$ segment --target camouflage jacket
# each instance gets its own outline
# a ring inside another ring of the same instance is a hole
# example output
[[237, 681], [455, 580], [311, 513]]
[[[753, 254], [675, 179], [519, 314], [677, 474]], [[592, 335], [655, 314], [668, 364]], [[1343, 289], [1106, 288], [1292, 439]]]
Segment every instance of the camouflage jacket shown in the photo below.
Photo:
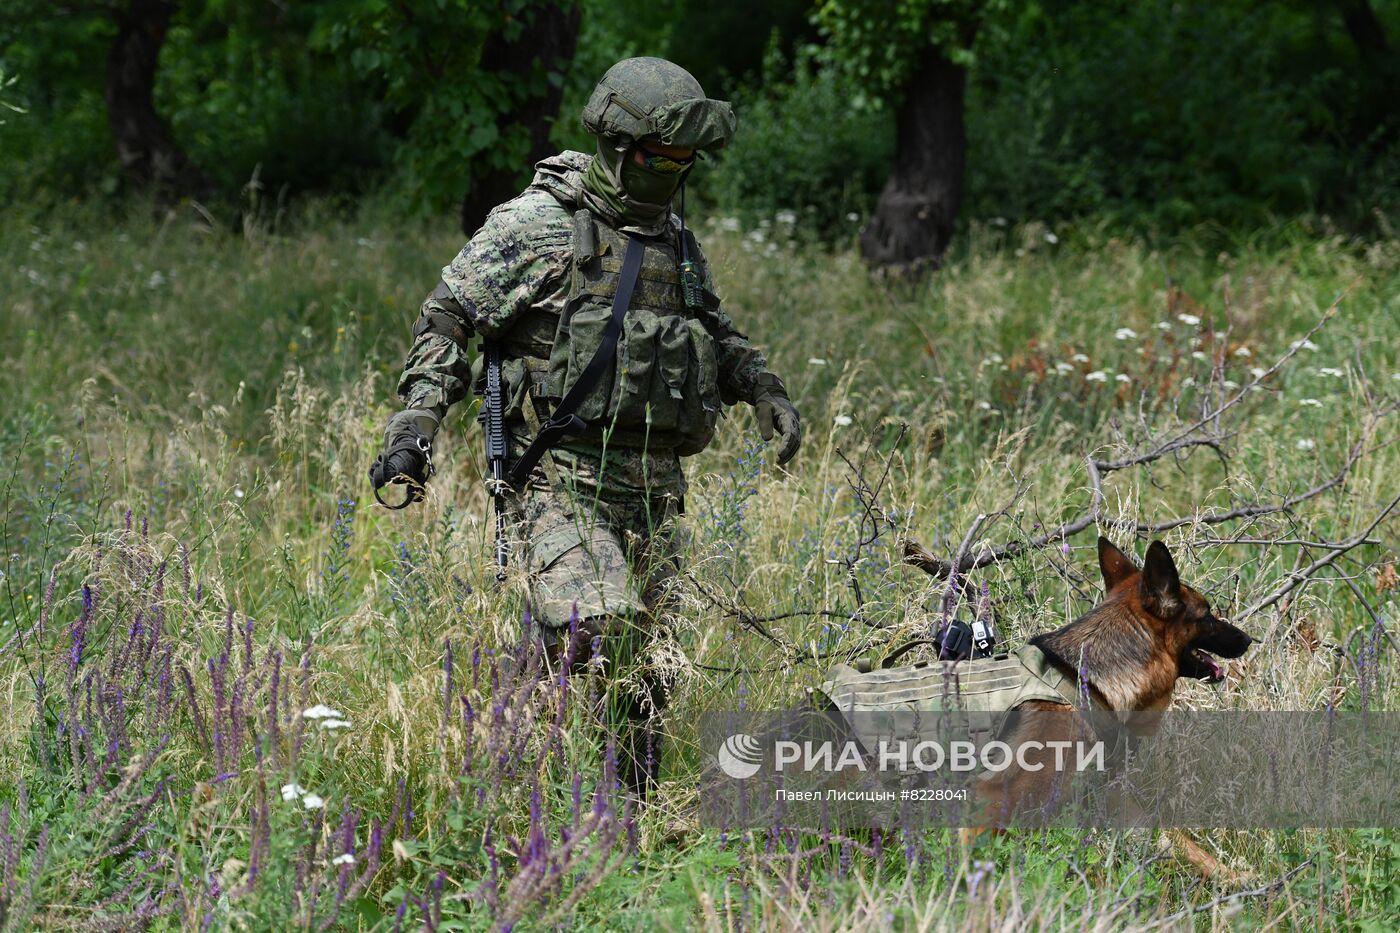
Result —
[[[407, 359], [397, 391], [407, 407], [427, 409], [442, 417], [449, 406], [469, 397], [473, 387], [472, 359], [463, 346], [475, 334], [503, 341], [503, 357], [515, 352], [549, 358], [555, 327], [569, 293], [573, 243], [573, 211], [581, 202], [582, 176], [593, 156], [567, 151], [537, 164], [535, 179], [522, 194], [492, 210], [483, 226], [441, 272], [448, 295], [438, 291], [424, 302], [420, 315], [451, 313], [461, 321], [457, 339], [429, 330], [417, 337]], [[585, 485], [618, 494], [681, 495], [686, 481], [674, 451], [609, 449], [605, 462], [595, 446], [573, 440], [557, 448], [556, 460]], [[766, 361], [721, 309], [716, 315], [716, 346], [721, 396], [726, 404], [753, 400], [759, 374], [766, 370]], [[523, 424], [510, 425], [516, 448], [528, 433]], [[652, 235], [660, 231], [617, 226], [623, 231]], [[598, 217], [600, 223], [617, 224], [616, 218]], [[674, 214], [669, 222], [679, 229]]]

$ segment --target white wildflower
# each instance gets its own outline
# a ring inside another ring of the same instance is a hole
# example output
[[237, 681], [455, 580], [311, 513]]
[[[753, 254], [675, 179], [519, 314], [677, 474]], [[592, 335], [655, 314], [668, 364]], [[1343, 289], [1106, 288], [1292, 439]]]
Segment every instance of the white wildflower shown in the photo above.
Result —
[[1177, 314], [1177, 319], [1184, 324], [1188, 326], [1198, 326], [1201, 322], [1201, 317], [1194, 315], [1185, 313]]
[[1075, 353], [1071, 358], [1072, 361], [1078, 363], [1084, 363], [1089, 361], [1089, 357], [1082, 353]]
[[1298, 401], [1298, 405], [1305, 407], [1323, 407], [1323, 403], [1317, 399], [1313, 398], [1303, 398]]
[[1345, 374], [1341, 369], [1330, 367], [1323, 367], [1318, 369], [1319, 375], [1327, 376], [1335, 378], [1342, 378]]
[[722, 230], [730, 232], [737, 232], [741, 226], [740, 220], [736, 217], [724, 217], [719, 220], [719, 225]]
[[1299, 439], [1295, 445], [1298, 450], [1309, 451], [1315, 449], [1315, 442], [1313, 439]]
[[1131, 381], [1131, 377], [1125, 373], [1118, 373], [1115, 377], [1115, 381], [1122, 383], [1128, 383]]
[[374, 244], [368, 237], [358, 237], [355, 243], [362, 248], [371, 248]]
[[1239, 346], [1233, 353], [1234, 356], [1239, 357], [1248, 357], [1252, 356], [1252, 353], [1248, 347], [1244, 346]]
[[1267, 371], [1263, 368], [1257, 366], [1250, 369], [1250, 373], [1253, 378], [1259, 379], [1266, 375]]
[[834, 424], [839, 427], [843, 427], [851, 425], [853, 423], [851, 417], [846, 415], [837, 415], [834, 419]]
[[348, 720], [336, 718], [322, 720], [320, 723], [321, 728], [329, 730], [336, 730], [351, 727], [352, 723]]
[[1202, 351], [1198, 350], [1197, 351], [1193, 351], [1191, 355], [1193, 359], [1200, 360], [1205, 360], [1208, 358], [1206, 353]]
[[1064, 362], [1059, 362], [1055, 364], [1055, 371], [1061, 374], [1071, 372], [1074, 368], [1070, 363]]
[[316, 794], [312, 793], [308, 793], [302, 797], [302, 802], [305, 809], [310, 810], [319, 809], [324, 806], [324, 802], [323, 798]]
[[854, 223], [858, 222], [860, 218], [858, 213], [854, 212], [848, 212], [845, 219], [849, 222]]
[[1291, 344], [1291, 349], [1295, 350], [1300, 349], [1306, 349], [1311, 351], [1315, 351], [1319, 349], [1318, 345], [1309, 339], [1302, 339]]
[[1005, 227], [1009, 224], [1005, 217], [998, 216], [990, 219], [989, 223], [994, 226], [1001, 227]]
[[1058, 238], [1055, 233], [1047, 231], [1044, 236], [1046, 242], [1053, 245], [1058, 243]]
[[284, 801], [291, 801], [305, 794], [307, 790], [294, 783], [281, 786], [281, 796]]
[[1114, 332], [1115, 339], [1120, 341], [1136, 339], [1138, 336], [1137, 332], [1130, 328], [1126, 327], [1121, 327]]
[[1106, 382], [1108, 377], [1106, 372], [1101, 370], [1096, 370], [1085, 375], [1086, 381], [1093, 382]]
[[1193, 386], [1197, 383], [1194, 377], [1187, 376], [1180, 383], [1182, 387], [1188, 387]]
[[989, 411], [993, 409], [990, 403], [984, 400], [982, 400], [977, 402], [976, 407], [980, 410]]
[[1161, 321], [1156, 324], [1157, 329], [1164, 331], [1170, 330], [1172, 325], [1169, 321]]
[[314, 719], [343, 718], [343, 713], [322, 704], [317, 704], [303, 711], [302, 716], [306, 719]]
[[775, 219], [777, 223], [787, 225], [792, 225], [796, 223], [797, 219], [797, 215], [795, 211], [787, 209], [780, 210], [775, 213]]
[[824, 366], [829, 362], [823, 358], [812, 357], [808, 359], [807, 364], [811, 366]]
[[355, 858], [352, 853], [346, 852], [332, 859], [331, 864], [336, 866], [345, 865], [351, 865], [355, 863]]
[[153, 290], [159, 288], [165, 284], [167, 280], [165, 275], [161, 271], [157, 270], [152, 273], [148, 281], [148, 288]]
[[1239, 388], [1239, 384], [1232, 380], [1222, 380], [1222, 386], [1227, 389], [1231, 389], [1231, 390]]
[[235, 487], [233, 490], [233, 496], [236, 498], [243, 498], [245, 495], [245, 491], [240, 487]]

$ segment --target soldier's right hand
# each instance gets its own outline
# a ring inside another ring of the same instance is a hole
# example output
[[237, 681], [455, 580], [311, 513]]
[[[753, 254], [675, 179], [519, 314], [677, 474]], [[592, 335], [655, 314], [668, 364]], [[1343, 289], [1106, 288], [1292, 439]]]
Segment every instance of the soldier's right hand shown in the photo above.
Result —
[[[424, 485], [435, 470], [431, 459], [432, 441], [439, 419], [431, 412], [419, 409], [410, 409], [394, 414], [386, 426], [383, 449], [369, 468], [369, 475], [376, 499], [389, 508], [402, 508], [424, 498]], [[408, 485], [408, 496], [398, 506], [389, 506], [379, 495], [379, 490], [390, 483]]]

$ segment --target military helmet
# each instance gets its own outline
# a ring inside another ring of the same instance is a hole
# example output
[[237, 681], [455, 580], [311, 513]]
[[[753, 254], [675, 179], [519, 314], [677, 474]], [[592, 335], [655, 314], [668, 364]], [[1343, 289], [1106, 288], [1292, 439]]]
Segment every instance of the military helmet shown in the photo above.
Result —
[[655, 57], [637, 57], [623, 60], [612, 66], [598, 83], [582, 113], [583, 126], [596, 137], [632, 139], [654, 138], [664, 145], [714, 151], [722, 148], [732, 139], [736, 126], [736, 120], [729, 102], [708, 99], [698, 81], [685, 69], [667, 60]]

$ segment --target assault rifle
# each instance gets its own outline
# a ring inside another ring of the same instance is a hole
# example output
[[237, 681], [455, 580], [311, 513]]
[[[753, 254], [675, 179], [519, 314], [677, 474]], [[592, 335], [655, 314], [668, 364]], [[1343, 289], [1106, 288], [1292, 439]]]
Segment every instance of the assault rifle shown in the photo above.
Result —
[[509, 487], [506, 481], [506, 467], [507, 445], [503, 420], [504, 400], [501, 379], [501, 361], [499, 345], [493, 340], [483, 340], [486, 369], [486, 394], [478, 417], [483, 429], [489, 478], [488, 482], [493, 501], [495, 520], [497, 580], [504, 581], [509, 557], [509, 549], [506, 534], [505, 496]]

